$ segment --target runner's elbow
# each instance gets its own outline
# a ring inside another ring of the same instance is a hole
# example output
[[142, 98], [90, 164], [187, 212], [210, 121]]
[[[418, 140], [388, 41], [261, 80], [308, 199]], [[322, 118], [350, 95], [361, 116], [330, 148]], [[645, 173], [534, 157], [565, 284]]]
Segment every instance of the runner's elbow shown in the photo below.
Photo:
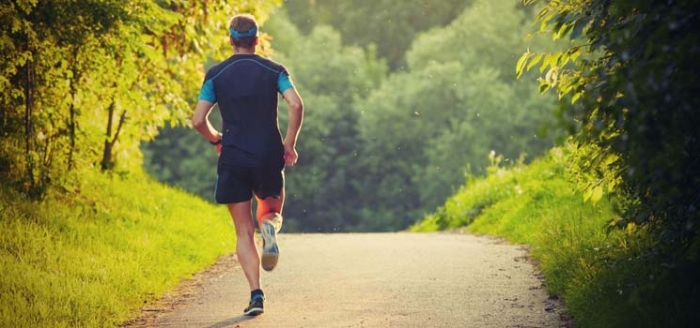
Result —
[[199, 129], [206, 125], [206, 122], [204, 118], [200, 117], [197, 115], [193, 115], [192, 119], [191, 119], [193, 127], [196, 129]]
[[302, 113], [304, 109], [303, 103], [299, 101], [295, 102], [291, 102], [289, 105], [291, 111], [295, 113]]

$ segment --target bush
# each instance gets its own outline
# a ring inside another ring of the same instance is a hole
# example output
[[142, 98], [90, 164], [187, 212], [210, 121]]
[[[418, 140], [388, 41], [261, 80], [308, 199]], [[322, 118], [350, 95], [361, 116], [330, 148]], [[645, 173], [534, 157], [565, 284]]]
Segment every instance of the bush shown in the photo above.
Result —
[[235, 236], [229, 215], [223, 207], [215, 207], [198, 198], [154, 182], [145, 176], [111, 177], [95, 172], [85, 172], [81, 189], [74, 192], [52, 191], [43, 202], [29, 201], [4, 185], [0, 189], [0, 274], [0, 327], [102, 327], [115, 326], [135, 316], [144, 304], [157, 298], [187, 277], [214, 263], [219, 256], [232, 251], [235, 244]]

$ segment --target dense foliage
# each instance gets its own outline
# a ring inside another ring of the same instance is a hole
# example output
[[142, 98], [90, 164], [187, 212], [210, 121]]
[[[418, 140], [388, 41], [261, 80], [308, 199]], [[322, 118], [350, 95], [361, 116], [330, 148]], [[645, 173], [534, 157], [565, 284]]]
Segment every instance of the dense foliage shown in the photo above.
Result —
[[329, 25], [341, 33], [343, 44], [364, 47], [375, 45], [380, 58], [386, 59], [392, 70], [402, 70], [406, 68], [404, 55], [417, 35], [436, 26], [445, 26], [454, 20], [474, 0], [444, 0], [438, 1], [416, 0], [367, 0], [333, 1], [299, 0], [289, 0], [285, 2], [291, 20], [301, 31], [305, 35], [311, 32], [317, 25]]
[[367, 155], [364, 159], [369, 173], [382, 178], [369, 184], [365, 190], [373, 195], [372, 208], [394, 222], [391, 226], [401, 227], [409, 225], [428, 211], [432, 211], [463, 184], [466, 175], [483, 175], [489, 162], [488, 155], [493, 152], [509, 161], [528, 161], [554, 145], [555, 128], [550, 130], [550, 135], [537, 133], [554, 121], [551, 112], [552, 98], [537, 95], [531, 83], [526, 80], [516, 81], [512, 68], [520, 49], [531, 47], [538, 49], [551, 49], [553, 45], [538, 39], [523, 40], [530, 29], [528, 13], [509, 1], [476, 1], [448, 26], [431, 30], [418, 36], [406, 55], [408, 71], [394, 74], [364, 101], [357, 103], [363, 113], [359, 126]]
[[4, 58], [1, 63], [0, 94], [0, 176], [4, 183], [11, 184], [32, 198], [43, 198], [49, 186], [60, 186], [69, 190], [76, 188], [75, 173], [84, 168], [100, 167], [104, 170], [127, 171], [141, 166], [141, 155], [138, 148], [140, 141], [152, 139], [165, 122], [182, 125], [191, 110], [189, 96], [195, 93], [203, 75], [202, 64], [207, 54], [216, 55], [224, 46], [221, 41], [226, 39], [227, 18], [239, 11], [253, 12], [263, 20], [279, 0], [238, 2], [236, 7], [217, 1], [137, 1], [95, 0], [83, 1], [49, 0], [39, 1], [19, 0], [4, 2], [0, 6], [0, 52]]
[[[579, 146], [574, 155], [577, 178], [587, 198], [595, 202], [608, 193], [616, 199], [617, 214], [609, 226], [629, 229], [649, 241], [640, 252], [621, 263], [614, 261], [609, 262], [610, 271], [621, 270], [626, 272], [614, 275], [620, 287], [619, 304], [633, 304], [646, 310], [635, 312], [641, 320], [626, 318], [620, 326], [656, 326], [693, 327], [700, 323], [696, 310], [700, 303], [700, 237], [700, 134], [697, 129], [700, 123], [699, 72], [700, 37], [693, 31], [700, 26], [700, 3], [689, 1], [532, 1], [543, 5], [539, 15], [542, 31], [571, 40], [571, 46], [563, 52], [547, 53], [528, 52], [523, 55], [517, 65], [520, 72], [539, 65], [541, 72], [548, 71], [540, 83], [541, 90], [555, 89], [561, 98], [560, 116], [575, 134], [574, 142]], [[591, 291], [584, 301], [607, 299], [601, 292]], [[619, 309], [615, 314], [630, 313], [624, 309]]]
[[699, 72], [700, 38], [694, 31], [700, 26], [700, 3], [689, 1], [545, 1], [539, 17], [543, 31], [553, 31], [556, 37], [569, 37], [572, 41], [571, 47], [563, 52], [546, 54], [526, 53], [519, 62], [519, 70], [539, 64], [542, 71], [549, 70], [541, 85], [542, 89], [555, 88], [563, 100], [562, 117], [569, 117], [576, 121], [577, 141], [581, 146], [578, 166], [581, 173], [596, 176], [597, 180], [587, 185], [589, 194], [595, 201], [608, 189], [621, 197], [621, 217], [616, 223], [622, 227], [634, 224], [650, 228], [657, 233], [661, 248], [678, 253], [678, 265], [688, 260], [696, 267], [700, 248], [698, 236], [700, 225], [700, 136], [697, 129], [700, 124]]

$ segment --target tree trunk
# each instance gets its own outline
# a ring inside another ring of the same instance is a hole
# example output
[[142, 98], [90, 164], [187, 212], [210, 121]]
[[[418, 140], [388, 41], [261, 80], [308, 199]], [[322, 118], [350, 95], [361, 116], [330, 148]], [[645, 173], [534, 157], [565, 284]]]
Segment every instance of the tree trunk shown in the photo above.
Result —
[[112, 130], [114, 117], [114, 113], [116, 109], [116, 100], [113, 99], [109, 107], [108, 112], [108, 122], [102, 161], [101, 164], [101, 169], [104, 171], [112, 169], [114, 165], [114, 161], [112, 159], [112, 150], [114, 145], [117, 141], [122, 127], [126, 119], [127, 112], [124, 110], [120, 116], [118, 124], [115, 132], [112, 138]]
[[25, 154], [27, 157], [27, 175], [25, 183], [26, 190], [32, 198], [37, 186], [34, 178], [35, 164], [33, 156], [33, 144], [32, 140], [33, 130], [32, 118], [33, 106], [33, 89], [34, 85], [32, 60], [28, 60], [25, 65], [25, 106]]
[[104, 171], [111, 169], [112, 165], [113, 165], [111, 157], [112, 145], [111, 138], [115, 107], [115, 100], [113, 99], [108, 109], [108, 116], [107, 129], [105, 137], [104, 145], [103, 156], [101, 163], [101, 169]]
[[76, 85], [79, 83], [80, 77], [80, 72], [77, 66], [78, 46], [73, 47], [72, 77], [70, 81], [71, 102], [69, 110], [69, 131], [70, 145], [67, 164], [68, 171], [72, 170], [75, 166], [74, 161], [74, 155], [76, 147], [76, 108], [75, 108], [77, 89]]

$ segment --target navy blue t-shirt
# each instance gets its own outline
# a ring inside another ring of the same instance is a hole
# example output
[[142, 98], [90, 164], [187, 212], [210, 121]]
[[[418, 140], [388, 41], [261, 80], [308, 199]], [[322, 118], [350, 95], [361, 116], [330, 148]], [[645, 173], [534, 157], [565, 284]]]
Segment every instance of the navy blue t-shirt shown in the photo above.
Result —
[[277, 117], [278, 95], [294, 87], [285, 66], [253, 54], [237, 54], [211, 68], [207, 73], [198, 99], [218, 104], [223, 121], [222, 151], [220, 157], [220, 162], [232, 165], [246, 166], [277, 165], [283, 158], [284, 150]]

